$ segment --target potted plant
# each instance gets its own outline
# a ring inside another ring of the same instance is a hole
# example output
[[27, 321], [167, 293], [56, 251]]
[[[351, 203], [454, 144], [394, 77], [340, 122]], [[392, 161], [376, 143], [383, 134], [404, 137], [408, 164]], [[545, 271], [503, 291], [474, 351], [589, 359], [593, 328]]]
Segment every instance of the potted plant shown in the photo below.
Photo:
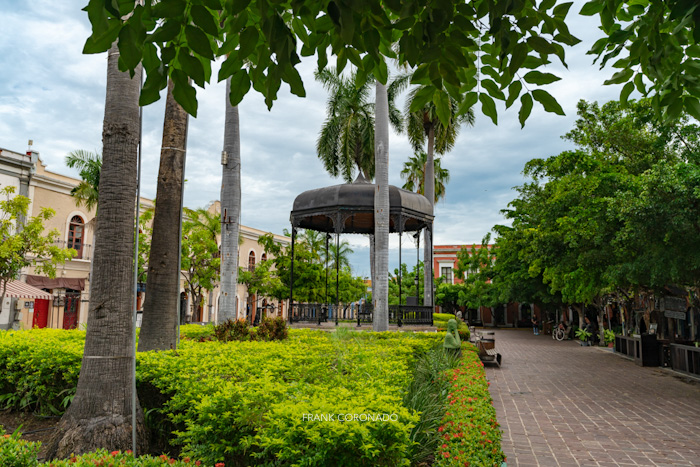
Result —
[[581, 346], [586, 346], [590, 345], [589, 340], [592, 335], [591, 333], [582, 328], [580, 328], [576, 330], [576, 337], [579, 338]]
[[608, 329], [604, 330], [604, 335], [605, 343], [611, 348], [613, 347], [615, 338], [615, 334], [612, 330]]

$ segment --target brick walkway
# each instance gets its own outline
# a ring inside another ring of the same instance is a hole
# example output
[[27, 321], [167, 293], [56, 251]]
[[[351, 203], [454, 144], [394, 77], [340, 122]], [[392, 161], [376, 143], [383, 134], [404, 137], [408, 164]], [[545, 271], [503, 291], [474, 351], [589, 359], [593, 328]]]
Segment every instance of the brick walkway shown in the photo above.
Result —
[[606, 349], [579, 346], [576, 341], [556, 342], [549, 336], [534, 336], [531, 330], [496, 330], [496, 349], [504, 356], [501, 368], [486, 364], [491, 391], [499, 422], [503, 431], [503, 446], [508, 466], [591, 466], [640, 465], [647, 466], [700, 466], [700, 383], [659, 368], [640, 367]]

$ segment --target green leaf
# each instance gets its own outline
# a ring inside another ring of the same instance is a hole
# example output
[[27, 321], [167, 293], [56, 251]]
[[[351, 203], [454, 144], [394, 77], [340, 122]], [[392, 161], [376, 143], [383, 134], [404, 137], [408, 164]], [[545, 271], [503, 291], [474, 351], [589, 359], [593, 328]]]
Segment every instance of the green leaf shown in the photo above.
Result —
[[450, 99], [446, 92], [442, 90], [436, 90], [433, 97], [433, 101], [435, 105], [436, 109], [437, 115], [444, 127], [450, 126], [451, 114], [451, 108]]
[[230, 14], [232, 15], [236, 15], [241, 12], [247, 8], [251, 1], [252, 0], [233, 0], [231, 1]]
[[483, 114], [491, 118], [492, 122], [497, 126], [497, 112], [494, 100], [488, 94], [484, 93], [479, 93], [479, 100], [482, 105], [482, 110]]
[[586, 3], [582, 8], [579, 13], [580, 15], [587, 16], [591, 16], [601, 12], [604, 6], [604, 0], [593, 0]]
[[624, 106], [622, 107], [626, 107], [629, 95], [630, 95], [633, 90], [634, 90], [635, 86], [633, 82], [629, 82], [624, 85], [624, 86], [621, 92], [620, 97], [620, 103]]
[[229, 98], [232, 106], [237, 106], [242, 100], [245, 95], [249, 90], [251, 86], [250, 77], [245, 69], [240, 69], [232, 74], [230, 80], [231, 80]]
[[285, 81], [290, 85], [290, 91], [294, 94], [300, 97], [305, 97], [305, 91], [302, 79], [298, 72], [292, 65], [288, 65], [285, 69], [284, 75]]
[[119, 41], [118, 43], [120, 55], [120, 63], [124, 64], [128, 70], [134, 70], [141, 60], [142, 54], [142, 49], [139, 47], [135, 31], [130, 23], [124, 25], [119, 33]]
[[175, 18], [180, 17], [184, 14], [186, 6], [186, 2], [182, 0], [163, 0], [153, 5], [152, 10], [152, 15], [157, 18]]
[[545, 111], [559, 115], [565, 115], [564, 111], [556, 100], [546, 91], [537, 89], [532, 91], [532, 96], [544, 107]]
[[186, 112], [196, 118], [197, 110], [196, 90], [190, 85], [187, 74], [178, 69], [172, 71], [171, 75], [174, 85], [173, 92], [173, 96]]
[[499, 89], [497, 84], [493, 80], [487, 79], [482, 79], [481, 82], [483, 88], [487, 90], [488, 94], [494, 98], [501, 100], [505, 100], [505, 96], [503, 92]]
[[251, 25], [242, 31], [240, 35], [240, 42], [239, 55], [242, 60], [250, 56], [257, 46], [260, 38], [256, 25]]
[[388, 79], [388, 71], [387, 66], [384, 60], [380, 60], [376, 65], [374, 69], [374, 74], [376, 79], [382, 84], [386, 84]]
[[464, 115], [470, 109], [475, 105], [478, 100], [478, 92], [468, 92], [463, 100], [460, 104], [458, 111], [458, 115]]
[[163, 72], [163, 68], [157, 67], [148, 71], [146, 79], [139, 98], [139, 105], [144, 106], [148, 105], [160, 99], [160, 91], [167, 86], [167, 77]]
[[520, 94], [522, 87], [522, 83], [518, 80], [513, 82], [512, 82], [508, 88], [508, 97], [506, 101], [506, 108], [509, 108], [514, 102]]
[[198, 86], [203, 87], [205, 86], [205, 76], [204, 69], [201, 62], [195, 57], [189, 54], [189, 51], [185, 46], [179, 50], [177, 57], [180, 67]]
[[521, 128], [524, 128], [525, 122], [529, 116], [531, 112], [533, 106], [533, 102], [532, 97], [529, 93], [526, 93], [521, 96], [520, 102], [521, 100], [521, 107], [519, 111], [519, 121], [521, 124]]
[[604, 81], [604, 85], [619, 84], [629, 81], [633, 74], [634, 73], [632, 69], [625, 69], [616, 73], [608, 80]]
[[435, 88], [431, 86], [422, 86], [416, 93], [413, 99], [410, 104], [410, 111], [415, 112], [420, 110], [424, 108], [428, 102], [432, 101], [435, 92]]
[[700, 102], [695, 97], [689, 96], [685, 96], [683, 100], [683, 104], [686, 111], [689, 114], [695, 119], [700, 121]]
[[562, 79], [553, 74], [549, 73], [544, 73], [534, 70], [524, 75], [525, 81], [532, 84], [540, 85], [545, 85]]
[[641, 73], [637, 73], [634, 78], [634, 82], [637, 89], [642, 95], [646, 95], [647, 93], [645, 85], [643, 79], [643, 74]]
[[191, 25], [187, 25], [185, 28], [185, 34], [189, 48], [198, 54], [210, 60], [214, 60], [214, 55], [207, 35], [200, 29]]
[[199, 5], [193, 5], [191, 8], [191, 13], [194, 23], [206, 33], [217, 38], [219, 35], [219, 29], [213, 16], [209, 10], [203, 6]]

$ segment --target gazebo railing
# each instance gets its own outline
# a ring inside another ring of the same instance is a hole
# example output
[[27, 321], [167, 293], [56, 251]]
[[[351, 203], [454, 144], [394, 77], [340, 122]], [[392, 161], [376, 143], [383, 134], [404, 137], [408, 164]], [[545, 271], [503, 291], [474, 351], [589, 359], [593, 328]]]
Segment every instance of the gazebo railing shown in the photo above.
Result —
[[433, 325], [433, 310], [431, 306], [403, 305], [389, 305], [389, 322], [397, 324], [398, 326], [407, 325]]
[[[290, 315], [289, 322], [314, 322], [320, 324], [324, 322], [353, 320], [357, 322], [357, 326], [364, 324], [371, 324], [373, 320], [373, 305], [369, 303], [360, 305], [330, 305], [315, 303], [310, 304], [294, 303]], [[403, 305], [389, 305], [389, 323], [399, 325], [433, 325], [433, 309], [429, 306]]]
[[289, 314], [289, 320], [291, 323], [298, 322], [315, 322], [319, 323], [328, 321], [328, 311], [325, 304], [311, 303], [313, 304], [299, 303], [294, 303]]

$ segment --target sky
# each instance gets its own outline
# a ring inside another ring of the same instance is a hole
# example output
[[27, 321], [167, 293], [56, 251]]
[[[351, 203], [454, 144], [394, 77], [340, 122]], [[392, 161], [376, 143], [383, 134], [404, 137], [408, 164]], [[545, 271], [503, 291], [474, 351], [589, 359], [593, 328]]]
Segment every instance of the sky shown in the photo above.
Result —
[[[0, 37], [0, 147], [23, 153], [30, 139], [48, 170], [77, 177], [77, 173], [66, 167], [63, 159], [69, 151], [80, 149], [100, 152], [107, 64], [106, 54], [82, 55], [82, 48], [91, 28], [85, 12], [81, 11], [87, 0], [6, 0], [0, 3], [3, 31]], [[443, 157], [442, 166], [451, 172], [446, 197], [435, 206], [435, 244], [474, 244], [495, 226], [506, 222], [500, 212], [517, 196], [513, 188], [525, 182], [521, 169], [532, 158], [553, 156], [573, 146], [560, 138], [572, 128], [576, 115], [576, 103], [581, 99], [602, 102], [618, 98], [620, 86], [603, 86], [603, 81], [613, 73], [608, 69], [601, 71], [586, 52], [602, 34], [595, 19], [577, 16], [584, 1], [576, 0], [566, 23], [582, 43], [566, 50], [568, 69], [555, 62], [546, 69], [563, 79], [544, 88], [557, 99], [567, 116], [547, 114], [537, 102], [523, 130], [517, 119], [518, 103], [506, 111], [501, 104], [497, 126], [478, 111], [475, 126], [462, 128], [454, 149]], [[291, 94], [284, 83], [270, 112], [259, 94], [251, 91], [239, 106], [241, 143], [242, 224], [279, 234], [290, 228], [289, 215], [295, 197], [304, 191], [343, 182], [327, 175], [315, 151], [316, 141], [325, 117], [326, 92], [313, 78], [316, 60], [306, 59], [299, 67], [308, 96], [302, 99]], [[199, 108], [197, 118], [190, 118], [187, 151], [185, 205], [194, 209], [219, 198], [221, 179], [220, 155], [223, 147], [225, 83], [213, 83], [197, 93]], [[164, 91], [160, 100], [143, 109], [143, 154], [141, 184], [142, 196], [155, 198], [165, 102]], [[405, 135], [391, 133], [389, 147], [389, 178], [392, 185], [402, 186], [400, 171], [413, 152]], [[344, 235], [355, 251], [351, 259], [354, 274], [369, 277], [369, 250], [365, 236]], [[390, 268], [398, 266], [398, 238], [391, 238]], [[404, 255], [416, 247], [411, 240], [403, 240]], [[403, 108], [404, 95], [399, 98], [399, 108]]]

